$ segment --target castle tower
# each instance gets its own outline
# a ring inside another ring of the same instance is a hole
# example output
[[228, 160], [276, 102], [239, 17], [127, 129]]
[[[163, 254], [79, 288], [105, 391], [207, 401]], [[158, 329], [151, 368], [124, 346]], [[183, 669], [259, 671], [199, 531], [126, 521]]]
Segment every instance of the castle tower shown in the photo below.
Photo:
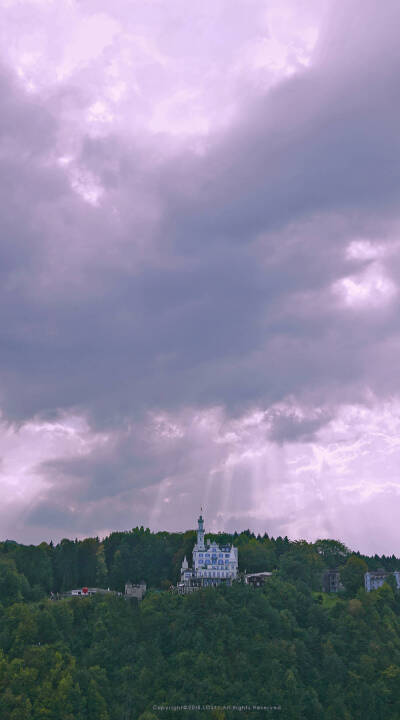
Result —
[[204, 521], [202, 516], [201, 513], [198, 519], [197, 541], [197, 546], [199, 550], [204, 550]]

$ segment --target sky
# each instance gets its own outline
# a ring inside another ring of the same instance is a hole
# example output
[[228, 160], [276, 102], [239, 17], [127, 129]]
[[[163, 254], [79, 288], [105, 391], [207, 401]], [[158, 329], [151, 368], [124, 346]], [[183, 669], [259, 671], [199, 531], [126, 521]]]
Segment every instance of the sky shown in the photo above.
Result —
[[298, 539], [334, 538], [363, 553], [400, 554], [400, 278], [399, 1], [351, 0], [191, 0], [0, 0], [0, 339], [0, 537], [28, 543], [98, 535], [142, 525], [153, 530], [183, 531], [194, 527], [202, 505], [207, 531], [249, 530]]

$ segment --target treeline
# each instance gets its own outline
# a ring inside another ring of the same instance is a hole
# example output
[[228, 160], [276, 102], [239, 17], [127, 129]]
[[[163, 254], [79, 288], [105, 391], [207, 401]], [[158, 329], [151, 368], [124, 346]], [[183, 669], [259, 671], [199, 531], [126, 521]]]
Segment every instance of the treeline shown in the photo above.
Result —
[[[9, 604], [22, 599], [36, 601], [49, 594], [84, 586], [109, 587], [122, 592], [126, 581], [139, 582], [143, 579], [151, 589], [166, 589], [179, 580], [182, 560], [185, 555], [190, 560], [196, 537], [195, 530], [183, 533], [151, 532], [147, 529], [137, 527], [130, 531], [112, 533], [102, 541], [98, 537], [81, 540], [64, 539], [56, 545], [44, 542], [37, 546], [27, 546], [11, 541], [0, 542], [0, 603]], [[379, 556], [368, 557], [352, 552], [340, 542], [333, 540], [318, 540], [315, 544], [304, 541], [291, 541], [286, 537], [271, 538], [266, 534], [257, 536], [248, 530], [240, 533], [209, 535], [205, 538], [215, 539], [221, 543], [234, 543], [239, 549], [239, 570], [253, 572], [277, 570], [282, 578], [291, 581], [303, 581], [313, 590], [320, 590], [323, 570], [338, 566], [342, 568], [348, 589], [352, 592], [362, 583], [362, 576], [366, 569], [376, 569], [382, 567], [388, 570], [400, 569], [400, 560], [394, 556], [389, 557]]]
[[[238, 583], [229, 588], [208, 589], [183, 597], [161, 592], [150, 592], [140, 605], [119, 597], [108, 596], [71, 600], [16, 603], [0, 608], [0, 717], [5, 720], [175, 720], [178, 712], [159, 710], [160, 706], [215, 705], [219, 708], [211, 711], [179, 711], [179, 717], [195, 720], [261, 719], [268, 716], [286, 720], [397, 720], [400, 716], [400, 596], [388, 584], [369, 594], [360, 589], [355, 598], [333, 597], [326, 603], [302, 581], [288, 581], [276, 574], [261, 590]], [[224, 711], [223, 705], [255, 705], [281, 707], [271, 712]]]

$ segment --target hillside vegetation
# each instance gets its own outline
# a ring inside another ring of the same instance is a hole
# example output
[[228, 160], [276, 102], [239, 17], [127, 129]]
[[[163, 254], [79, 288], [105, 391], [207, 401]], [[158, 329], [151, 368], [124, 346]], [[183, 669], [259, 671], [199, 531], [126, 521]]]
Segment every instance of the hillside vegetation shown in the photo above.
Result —
[[[23, 546], [9, 541], [0, 544], [0, 716], [1, 720], [143, 720], [187, 718], [254, 718], [353, 720], [358, 718], [396, 720], [400, 717], [400, 595], [388, 584], [367, 595], [361, 586], [363, 566], [398, 569], [397, 558], [368, 558], [353, 554], [337, 541], [293, 542], [280, 538], [256, 537], [248, 532], [233, 536], [215, 536], [238, 545], [241, 570], [277, 569], [272, 579], [260, 590], [236, 582], [232, 588], [207, 589], [182, 598], [160, 590], [176, 581], [182, 557], [191, 553], [195, 533], [178, 534], [156, 533], [137, 528], [130, 533], [114, 533], [104, 540], [63, 541], [58, 545]], [[48, 593], [85, 584], [123, 589], [124, 580], [146, 580], [151, 589], [141, 604], [112, 596], [56, 601], [48, 600]], [[329, 598], [320, 592], [320, 579], [323, 568], [341, 564], [350, 582], [342, 597]], [[226, 705], [260, 705], [278, 708], [267, 712], [223, 710]], [[189, 705], [214, 705], [214, 710], [163, 711], [159, 707]]]

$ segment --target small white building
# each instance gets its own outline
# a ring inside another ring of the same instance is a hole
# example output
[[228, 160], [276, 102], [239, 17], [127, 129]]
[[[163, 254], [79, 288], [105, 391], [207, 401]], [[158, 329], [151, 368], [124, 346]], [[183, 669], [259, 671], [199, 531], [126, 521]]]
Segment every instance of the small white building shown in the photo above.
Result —
[[382, 586], [389, 576], [393, 575], [395, 578], [398, 591], [400, 588], [400, 572], [398, 571], [391, 572], [383, 569], [377, 569], [379, 570], [366, 572], [364, 576], [365, 584], [365, 589], [368, 593], [369, 591], [377, 589]]
[[89, 587], [83, 587], [59, 593], [55, 593], [51, 592], [50, 598], [55, 600], [58, 599], [67, 599], [75, 597], [79, 597], [84, 598], [91, 597], [95, 595], [122, 595], [122, 593], [113, 590], [101, 588]]
[[231, 585], [232, 581], [237, 578], [238, 570], [238, 549], [232, 545], [219, 546], [215, 541], [211, 542], [209, 539], [205, 545], [204, 539], [204, 521], [202, 515], [198, 519], [197, 541], [193, 549], [192, 566], [190, 569], [186, 556], [182, 562], [181, 573], [181, 587], [198, 587], [213, 586], [223, 584]]

